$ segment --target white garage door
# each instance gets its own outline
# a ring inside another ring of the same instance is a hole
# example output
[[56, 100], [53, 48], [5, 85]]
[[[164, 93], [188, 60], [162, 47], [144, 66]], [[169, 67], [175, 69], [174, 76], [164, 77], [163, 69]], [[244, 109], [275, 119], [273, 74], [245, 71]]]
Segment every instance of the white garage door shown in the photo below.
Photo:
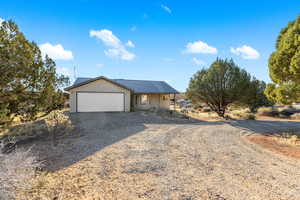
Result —
[[115, 112], [124, 111], [124, 94], [122, 93], [90, 93], [81, 92], [77, 93], [77, 112]]

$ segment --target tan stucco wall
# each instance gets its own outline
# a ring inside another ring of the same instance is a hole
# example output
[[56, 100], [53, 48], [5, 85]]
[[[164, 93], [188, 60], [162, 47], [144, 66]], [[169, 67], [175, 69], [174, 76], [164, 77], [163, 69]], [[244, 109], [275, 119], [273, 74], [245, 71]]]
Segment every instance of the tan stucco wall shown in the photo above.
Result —
[[[140, 101], [136, 102], [136, 98], [134, 96], [134, 107], [137, 109], [149, 109], [155, 107], [155, 108], [159, 108], [170, 109], [170, 94], [145, 94], [148, 95], [148, 96], [149, 101], [148, 104], [140, 104]], [[165, 100], [163, 100], [163, 96], [165, 96]], [[138, 94], [137, 96], [139, 96]]]
[[85, 85], [79, 86], [81, 87], [74, 88], [69, 91], [70, 93], [70, 112], [76, 112], [76, 92], [84, 91], [85, 92], [120, 92], [124, 93], [125, 99], [125, 112], [129, 112], [130, 110], [130, 104], [131, 92], [128, 90], [103, 79], [99, 79], [101, 80], [94, 81]]

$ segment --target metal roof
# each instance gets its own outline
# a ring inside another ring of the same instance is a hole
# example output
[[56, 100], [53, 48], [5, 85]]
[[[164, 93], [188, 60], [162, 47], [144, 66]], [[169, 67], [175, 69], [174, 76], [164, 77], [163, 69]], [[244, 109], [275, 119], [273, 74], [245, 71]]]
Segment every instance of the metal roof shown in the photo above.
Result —
[[[139, 94], [146, 93], [171, 93], [179, 93], [179, 92], [170, 86], [170, 85], [163, 81], [158, 81], [142, 80], [138, 80], [118, 79], [107, 79], [112, 82], [130, 89], [131, 90], [135, 93], [141, 93]], [[92, 82], [92, 80], [98, 80], [98, 78], [85, 78], [81, 77], [83, 78], [77, 78], [72, 86], [66, 89], [74, 88], [78, 86], [82, 85], [86, 83]], [[106, 79], [108, 78], [102, 77]]]

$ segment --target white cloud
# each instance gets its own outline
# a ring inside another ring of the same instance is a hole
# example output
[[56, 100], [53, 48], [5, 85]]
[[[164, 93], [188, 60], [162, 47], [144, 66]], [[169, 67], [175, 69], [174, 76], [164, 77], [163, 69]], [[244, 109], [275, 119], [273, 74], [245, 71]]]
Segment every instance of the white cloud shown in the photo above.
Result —
[[186, 49], [182, 52], [184, 53], [199, 54], [215, 54], [217, 53], [217, 49], [214, 47], [210, 46], [206, 43], [201, 41], [197, 41], [195, 42], [191, 42], [186, 45]]
[[194, 57], [193, 56], [192, 61], [193, 63], [197, 65], [204, 65], [207, 64], [203, 61]]
[[47, 54], [49, 57], [55, 60], [72, 60], [73, 58], [73, 56], [72, 51], [68, 50], [65, 50], [61, 44], [53, 45], [49, 43], [45, 43], [40, 45], [39, 46], [39, 47], [41, 51], [43, 57]]
[[4, 20], [5, 21], [3, 18], [0, 18], [0, 26]]
[[122, 45], [121, 44], [120, 40], [114, 35], [113, 35], [112, 31], [105, 29], [101, 30], [98, 31], [96, 30], [91, 30], [90, 33], [90, 37], [95, 37], [101, 40], [106, 46], [115, 47], [113, 48], [117, 48]]
[[247, 59], [258, 59], [260, 56], [259, 52], [250, 46], [247, 45], [243, 45], [243, 46], [235, 48], [231, 47], [230, 49], [231, 53], [235, 54], [242, 57], [242, 58]]
[[[101, 30], [91, 30], [90, 33], [90, 37], [95, 37], [100, 40], [108, 47], [111, 47], [103, 52], [108, 56], [117, 58], [122, 60], [126, 60], [129, 61], [134, 59], [135, 58], [135, 54], [132, 53], [127, 50], [123, 44], [112, 32], [112, 31], [105, 29]], [[129, 42], [128, 40], [127, 44]], [[131, 41], [130, 42], [133, 44]]]
[[95, 65], [100, 68], [103, 67], [103, 64], [100, 63], [98, 64]]
[[137, 26], [133, 26], [129, 29], [133, 32], [137, 30]]
[[161, 5], [162, 10], [163, 9], [170, 14], [172, 13], [171, 9], [168, 7], [162, 4]]
[[135, 57], [136, 56], [132, 53], [128, 51], [124, 48], [119, 48], [115, 49], [109, 49], [105, 51], [105, 53], [107, 56], [114, 57], [118, 58], [122, 60], [126, 60], [129, 61], [134, 59]]
[[129, 41], [125, 44], [126, 46], [134, 48], [135, 47], [134, 43], [130, 40], [127, 40]]

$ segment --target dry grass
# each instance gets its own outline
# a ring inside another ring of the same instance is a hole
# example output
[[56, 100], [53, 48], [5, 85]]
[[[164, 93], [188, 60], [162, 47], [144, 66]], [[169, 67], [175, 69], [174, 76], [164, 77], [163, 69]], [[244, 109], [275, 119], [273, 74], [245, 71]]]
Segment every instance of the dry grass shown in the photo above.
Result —
[[[34, 188], [42, 187], [46, 182], [42, 183], [45, 178], [44, 174], [39, 175], [39, 178], [31, 182], [36, 174], [36, 169], [41, 167], [41, 164], [31, 150], [22, 150], [15, 147], [27, 142], [33, 142], [31, 140], [51, 138], [53, 146], [57, 144], [57, 137], [70, 133], [74, 128], [68, 116], [63, 113], [63, 111], [53, 111], [46, 117], [35, 122], [21, 124], [11, 127], [4, 132], [3, 133], [0, 139], [1, 144], [0, 149], [0, 199], [2, 194], [3, 199], [10, 199], [16, 197], [16, 195], [21, 195], [20, 199], [24, 199], [23, 196], [27, 190], [30, 191]], [[47, 199], [46, 197], [41, 199]]]
[[300, 146], [300, 133], [290, 132], [286, 132], [288, 133], [277, 134], [279, 135], [275, 136], [275, 139], [280, 143], [291, 145], [293, 145]]
[[[77, 200], [112, 199], [172, 199], [176, 200], [199, 199], [247, 199], [250, 195], [252, 199], [296, 199], [299, 189], [293, 185], [299, 185], [299, 175], [290, 173], [299, 170], [298, 165], [287, 163], [261, 151], [255, 151], [249, 150], [250, 145], [240, 140], [240, 130], [225, 123], [176, 123], [172, 121], [167, 121], [151, 113], [117, 113], [97, 114], [93, 113], [77, 114], [79, 126], [84, 124], [84, 135], [79, 138], [68, 137], [58, 145], [55, 151], [48, 151], [49, 155], [45, 158], [55, 161], [48, 164], [58, 166], [53, 172], [42, 174], [36, 178], [31, 190], [21, 194], [20, 199], [40, 200], [67, 199]], [[49, 147], [50, 143], [40, 142], [40, 149]], [[254, 121], [246, 121], [254, 127], [258, 126]], [[111, 141], [110, 138], [117, 138], [122, 135], [119, 139]], [[276, 162], [276, 167], [271, 165]], [[103, 142], [104, 146], [98, 145]]]
[[255, 114], [251, 113], [249, 109], [247, 108], [240, 108], [242, 109], [238, 109], [232, 110], [228, 112], [228, 116], [231, 118], [242, 120], [255, 120], [256, 118]]
[[30, 181], [35, 177], [36, 169], [41, 168], [42, 164], [33, 153], [29, 150], [18, 149], [13, 152], [9, 154], [0, 153], [0, 161], [1, 159], [0, 166], [0, 199], [14, 199], [19, 191], [23, 191], [31, 189]]
[[31, 123], [25, 123], [13, 126], [1, 131], [0, 139], [6, 143], [12, 140], [17, 144], [27, 141], [31, 141], [35, 139], [43, 138], [47, 138], [48, 136], [52, 136], [53, 141], [60, 135], [64, 135], [70, 133], [74, 128], [68, 116], [63, 113], [63, 111], [52, 111], [47, 117], [43, 118]]

